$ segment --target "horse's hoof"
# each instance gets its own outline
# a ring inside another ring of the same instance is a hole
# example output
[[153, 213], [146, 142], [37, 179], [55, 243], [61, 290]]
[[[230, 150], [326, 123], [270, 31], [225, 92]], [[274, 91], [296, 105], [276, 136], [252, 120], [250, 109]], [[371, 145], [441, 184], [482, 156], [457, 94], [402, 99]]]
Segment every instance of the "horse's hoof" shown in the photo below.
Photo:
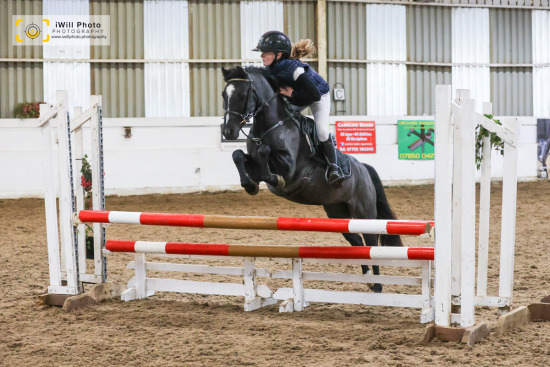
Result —
[[369, 288], [374, 292], [377, 293], [381, 293], [382, 291], [382, 285], [380, 283], [376, 283], [372, 284], [373, 283], [368, 283]]
[[253, 184], [244, 186], [243, 184], [243, 186], [246, 192], [250, 195], [254, 195], [258, 194], [259, 190], [259, 185], [254, 183]]
[[277, 176], [277, 183], [276, 188], [280, 190], [284, 189], [284, 188], [286, 184], [284, 178], [281, 176]]

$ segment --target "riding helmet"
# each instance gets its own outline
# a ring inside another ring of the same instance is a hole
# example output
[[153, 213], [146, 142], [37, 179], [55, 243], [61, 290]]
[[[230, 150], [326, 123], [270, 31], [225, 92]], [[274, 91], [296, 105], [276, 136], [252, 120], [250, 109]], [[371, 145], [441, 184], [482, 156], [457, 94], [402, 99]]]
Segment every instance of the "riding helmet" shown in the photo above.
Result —
[[283, 32], [277, 31], [269, 31], [264, 34], [260, 38], [256, 47], [251, 51], [270, 52], [281, 52], [285, 53], [290, 54], [292, 49], [292, 45], [290, 40]]

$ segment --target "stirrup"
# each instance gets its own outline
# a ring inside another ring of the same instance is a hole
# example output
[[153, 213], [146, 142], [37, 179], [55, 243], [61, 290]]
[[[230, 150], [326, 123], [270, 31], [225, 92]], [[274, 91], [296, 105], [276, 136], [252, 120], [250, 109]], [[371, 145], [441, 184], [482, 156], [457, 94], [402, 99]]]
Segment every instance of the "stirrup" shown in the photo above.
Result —
[[338, 185], [340, 183], [345, 179], [345, 175], [343, 173], [341, 169], [338, 165], [332, 163], [327, 166], [325, 174], [325, 178], [328, 184], [332, 186]]

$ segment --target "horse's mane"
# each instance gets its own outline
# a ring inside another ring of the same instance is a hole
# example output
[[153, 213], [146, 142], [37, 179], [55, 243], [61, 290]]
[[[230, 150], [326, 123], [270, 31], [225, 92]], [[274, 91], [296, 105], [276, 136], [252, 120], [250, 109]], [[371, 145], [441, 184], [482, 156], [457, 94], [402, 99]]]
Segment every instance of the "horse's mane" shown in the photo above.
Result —
[[224, 76], [225, 81], [236, 78], [248, 78], [248, 74], [259, 76], [265, 79], [275, 93], [279, 90], [279, 83], [276, 78], [270, 73], [268, 69], [264, 67], [252, 66], [247, 66], [243, 68], [241, 67], [236, 67], [229, 69], [225, 69]]

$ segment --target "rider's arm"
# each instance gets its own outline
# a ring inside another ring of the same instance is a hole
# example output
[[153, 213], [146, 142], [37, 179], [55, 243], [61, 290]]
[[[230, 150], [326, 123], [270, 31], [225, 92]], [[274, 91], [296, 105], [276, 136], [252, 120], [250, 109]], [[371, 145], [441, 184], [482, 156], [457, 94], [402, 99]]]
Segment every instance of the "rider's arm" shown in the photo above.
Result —
[[294, 73], [295, 84], [296, 88], [295, 88], [289, 101], [293, 104], [299, 106], [306, 106], [311, 104], [320, 100], [321, 95], [317, 87], [314, 83], [304, 71], [304, 68], [298, 67]]

